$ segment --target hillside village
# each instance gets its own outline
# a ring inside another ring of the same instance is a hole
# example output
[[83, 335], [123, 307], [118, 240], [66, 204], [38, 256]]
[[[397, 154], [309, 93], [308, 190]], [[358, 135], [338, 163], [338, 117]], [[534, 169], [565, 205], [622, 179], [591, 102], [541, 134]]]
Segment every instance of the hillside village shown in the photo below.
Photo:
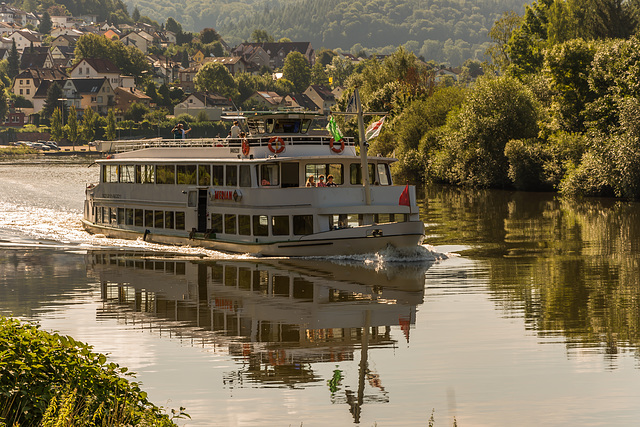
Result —
[[[298, 108], [328, 114], [344, 90], [339, 82], [328, 80], [329, 84], [309, 84], [306, 89], [294, 90], [257, 90], [235, 103], [231, 96], [213, 91], [197, 91], [196, 74], [208, 64], [222, 64], [234, 78], [242, 73], [254, 75], [271, 75], [274, 82], [283, 77], [282, 70], [288, 55], [294, 52], [302, 54], [311, 69], [316, 62], [316, 52], [309, 42], [245, 42], [233, 47], [229, 46], [217, 35], [218, 49], [197, 49], [188, 55], [184, 49], [173, 55], [164, 54], [177, 44], [179, 35], [162, 27], [158, 28], [145, 22], [115, 26], [106, 22], [98, 23], [96, 15], [78, 16], [58, 16], [28, 13], [3, 3], [0, 6], [0, 59], [11, 62], [12, 51], [19, 66], [9, 88], [13, 95], [9, 101], [9, 109], [4, 122], [4, 127], [19, 127], [29, 124], [40, 125], [51, 117], [51, 105], [46, 113], [47, 102], [51, 103], [52, 86], [57, 85], [63, 91], [55, 98], [59, 103], [52, 107], [74, 108], [80, 120], [88, 108], [104, 118], [112, 109], [117, 123], [126, 120], [132, 105], [144, 106], [144, 111], [164, 110], [166, 114], [178, 116], [182, 114], [204, 117], [208, 120], [219, 120], [223, 112], [244, 109], [259, 109]], [[108, 58], [99, 56], [76, 59], [76, 45], [80, 39], [90, 34], [139, 50], [146, 62], [142, 75], [129, 75]], [[457, 80], [461, 70], [441, 68], [436, 72], [436, 80], [447, 78]], [[352, 68], [365, 59], [349, 54], [331, 52]], [[50, 20], [50, 30], [45, 34], [37, 31], [42, 25], [43, 19]], [[171, 102], [160, 102], [155, 93], [164, 93], [166, 98], [171, 97]], [[323, 71], [331, 67], [330, 62]]]

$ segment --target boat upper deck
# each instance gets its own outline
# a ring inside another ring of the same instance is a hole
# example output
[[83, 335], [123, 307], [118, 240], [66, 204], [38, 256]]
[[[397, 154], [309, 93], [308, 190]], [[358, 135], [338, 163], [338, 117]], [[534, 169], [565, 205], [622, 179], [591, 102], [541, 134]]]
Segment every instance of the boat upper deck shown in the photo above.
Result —
[[194, 157], [223, 158], [243, 158], [254, 159], [280, 157], [298, 157], [340, 155], [356, 155], [354, 138], [345, 137], [336, 142], [327, 131], [311, 128], [313, 120], [323, 115], [310, 112], [276, 112], [268, 113], [262, 112], [246, 116], [245, 132], [241, 132], [237, 137], [189, 139], [165, 139], [161, 138], [138, 140], [98, 141], [98, 150], [104, 153], [117, 154], [119, 159], [148, 157], [153, 158], [171, 157], [176, 158]]

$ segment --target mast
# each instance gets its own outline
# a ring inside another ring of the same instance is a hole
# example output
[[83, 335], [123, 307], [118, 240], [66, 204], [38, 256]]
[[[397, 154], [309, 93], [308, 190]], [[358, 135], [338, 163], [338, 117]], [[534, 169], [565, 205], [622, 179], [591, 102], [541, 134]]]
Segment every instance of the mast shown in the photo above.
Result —
[[368, 146], [366, 142], [365, 132], [362, 107], [358, 88], [356, 87], [354, 91], [355, 102], [357, 110], [357, 116], [359, 137], [360, 141], [359, 141], [361, 165], [361, 171], [365, 197], [365, 201], [366, 205], [371, 205], [371, 198], [369, 177], [368, 170], [367, 150]]

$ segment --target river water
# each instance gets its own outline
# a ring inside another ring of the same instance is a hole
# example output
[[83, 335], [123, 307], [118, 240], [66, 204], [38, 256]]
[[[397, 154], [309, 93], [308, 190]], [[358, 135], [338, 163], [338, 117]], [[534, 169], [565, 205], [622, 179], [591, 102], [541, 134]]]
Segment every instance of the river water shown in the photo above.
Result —
[[86, 162], [61, 161], [0, 163], [0, 314], [39, 323], [43, 329], [70, 335], [134, 371], [153, 402], [167, 408], [185, 407], [191, 418], [176, 421], [186, 426], [324, 426], [328, 425], [425, 426], [432, 415], [434, 426], [504, 426], [633, 426], [640, 420], [639, 353], [640, 321], [640, 205], [609, 200], [565, 201], [551, 194], [463, 190], [436, 186], [422, 189], [422, 215], [427, 228], [427, 245], [411, 252], [328, 259], [259, 259], [188, 248], [169, 248], [138, 241], [119, 241], [89, 236], [79, 226], [85, 183], [95, 181], [97, 170]]

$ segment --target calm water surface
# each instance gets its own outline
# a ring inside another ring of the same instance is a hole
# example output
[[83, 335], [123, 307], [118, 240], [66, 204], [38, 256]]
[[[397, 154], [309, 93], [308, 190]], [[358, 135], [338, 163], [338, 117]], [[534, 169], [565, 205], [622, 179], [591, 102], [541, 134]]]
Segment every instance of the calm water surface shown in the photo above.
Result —
[[119, 364], [134, 370], [153, 402], [168, 408], [186, 407], [192, 419], [178, 422], [190, 426], [320, 426], [329, 425], [426, 426], [433, 410], [435, 425], [482, 426], [533, 425], [632, 426], [640, 422], [640, 375], [638, 349], [640, 330], [639, 205], [606, 200], [566, 201], [552, 195], [493, 191], [478, 192], [438, 187], [424, 189], [422, 210], [430, 245], [409, 253], [321, 259], [259, 259], [188, 248], [178, 250], [146, 243], [95, 238], [82, 231], [79, 222], [86, 183], [94, 180], [98, 169], [68, 162], [0, 164], [0, 313], [40, 323], [45, 330], [56, 330], [87, 342]]

